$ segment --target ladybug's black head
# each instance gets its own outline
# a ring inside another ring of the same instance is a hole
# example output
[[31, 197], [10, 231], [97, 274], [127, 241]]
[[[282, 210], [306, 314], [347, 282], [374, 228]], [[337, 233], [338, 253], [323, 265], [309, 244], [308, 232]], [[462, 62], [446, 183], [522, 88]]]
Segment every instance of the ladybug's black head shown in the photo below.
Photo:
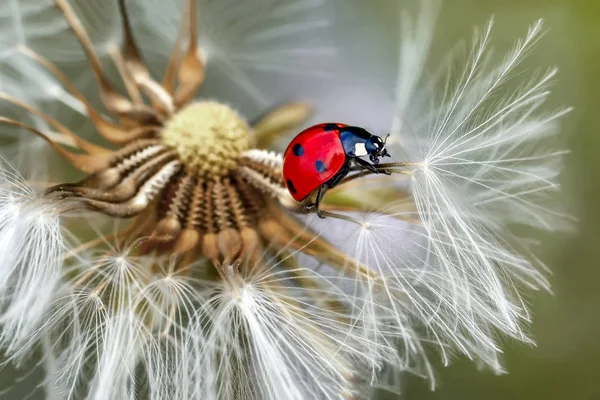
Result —
[[391, 157], [387, 151], [385, 147], [386, 142], [388, 135], [385, 139], [381, 139], [379, 136], [373, 135], [366, 141], [365, 147], [369, 155], [370, 160], [375, 164], [379, 163], [379, 157]]

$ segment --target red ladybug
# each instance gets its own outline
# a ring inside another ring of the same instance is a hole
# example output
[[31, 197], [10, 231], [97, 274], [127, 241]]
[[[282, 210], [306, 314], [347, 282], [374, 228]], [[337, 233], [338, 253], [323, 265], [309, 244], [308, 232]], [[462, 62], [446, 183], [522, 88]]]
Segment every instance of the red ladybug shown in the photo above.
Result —
[[[306, 206], [305, 210], [315, 208], [319, 217], [324, 218], [319, 209], [319, 204], [328, 188], [332, 188], [339, 184], [350, 171], [352, 165], [356, 164], [374, 173], [386, 173], [375, 168], [373, 164], [379, 164], [379, 157], [390, 156], [385, 148], [385, 141], [378, 136], [372, 134], [363, 128], [337, 123], [323, 123], [311, 127], [298, 134], [291, 142], [284, 153], [283, 168], [283, 176], [289, 191], [293, 198], [300, 202], [307, 198], [313, 191], [318, 190], [315, 202]], [[368, 156], [372, 164], [359, 157]]]

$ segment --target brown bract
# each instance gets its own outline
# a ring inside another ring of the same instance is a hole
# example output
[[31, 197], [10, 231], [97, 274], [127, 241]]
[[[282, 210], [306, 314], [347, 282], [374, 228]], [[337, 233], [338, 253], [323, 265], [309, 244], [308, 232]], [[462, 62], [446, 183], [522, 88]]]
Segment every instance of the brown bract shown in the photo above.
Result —
[[[263, 117], [253, 128], [235, 111], [228, 106], [214, 101], [193, 101], [205, 77], [205, 68], [197, 43], [196, 20], [196, 2], [187, 0], [179, 35], [161, 82], [152, 77], [134, 40], [124, 0], [118, 0], [124, 34], [122, 49], [109, 51], [123, 81], [127, 95], [120, 92], [108, 78], [85, 29], [67, 0], [55, 0], [85, 52], [98, 85], [100, 100], [115, 118], [109, 118], [94, 109], [63, 72], [50, 62], [27, 48], [20, 48], [21, 52], [53, 73], [69, 92], [83, 104], [99, 135], [114, 145], [111, 149], [88, 142], [48, 115], [1, 92], [0, 97], [46, 121], [56, 132], [44, 132], [14, 120], [0, 117], [1, 122], [24, 128], [42, 137], [71, 164], [88, 175], [79, 182], [55, 185], [47, 189], [46, 196], [56, 202], [60, 213], [91, 210], [116, 218], [131, 218], [131, 225], [114, 235], [115, 240], [131, 243], [146, 237], [139, 249], [140, 253], [168, 253], [178, 255], [182, 266], [204, 256], [211, 260], [223, 277], [231, 274], [231, 266], [249, 258], [255, 263], [268, 247], [276, 253], [283, 248], [301, 251], [335, 267], [367, 277], [375, 275], [367, 267], [361, 266], [305, 226], [294, 214], [303, 209], [287, 194], [281, 174], [281, 155], [255, 147], [267, 147], [281, 134], [297, 128], [309, 115], [308, 106], [299, 103], [287, 104]], [[341, 207], [325, 201], [322, 209], [331, 216], [336, 210], [357, 211], [364, 209], [364, 204], [354, 201], [352, 206]], [[81, 248], [93, 246], [92, 241]], [[188, 43], [182, 52], [182, 42]]]

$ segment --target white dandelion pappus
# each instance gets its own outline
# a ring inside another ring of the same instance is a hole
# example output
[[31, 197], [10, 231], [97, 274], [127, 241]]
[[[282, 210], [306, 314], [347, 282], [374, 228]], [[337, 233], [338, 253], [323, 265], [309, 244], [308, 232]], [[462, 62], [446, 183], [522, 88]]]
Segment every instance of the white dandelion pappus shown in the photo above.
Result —
[[[368, 354], [380, 354], [381, 348], [394, 347], [397, 352], [392, 359], [381, 359], [389, 370], [386, 375], [396, 375], [392, 371], [414, 373], [434, 382], [434, 372], [425, 352], [425, 344], [430, 341], [420, 329], [429, 321], [437, 308], [438, 298], [434, 295], [429, 297], [416, 283], [427, 273], [428, 266], [423, 260], [424, 239], [420, 227], [408, 221], [418, 218], [414, 213], [406, 210], [405, 204], [399, 203], [384, 210], [380, 210], [369, 213], [354, 213], [349, 215], [361, 224], [345, 221], [326, 222], [314, 220], [310, 222], [312, 226], [319, 226], [318, 232], [342, 251], [353, 256], [357, 264], [346, 266], [350, 270], [362, 264], [377, 272], [378, 276], [374, 279], [353, 279], [330, 276], [325, 266], [319, 266], [318, 270], [332, 281], [353, 301], [353, 319], [361, 322], [355, 329], [362, 329], [362, 334], [367, 339], [363, 344], [363, 353]], [[383, 379], [378, 385], [387, 386]]]
[[[519, 295], [518, 287], [549, 289], [548, 281], [538, 270], [545, 267], [528, 253], [527, 239], [514, 234], [510, 225], [515, 223], [552, 231], [564, 229], [568, 216], [556, 210], [552, 193], [558, 190], [557, 176], [564, 151], [552, 149], [557, 145], [546, 140], [557, 132], [557, 122], [569, 109], [546, 113], [540, 109], [550, 93], [548, 87], [557, 69], [540, 74], [511, 90], [520, 61], [540, 36], [542, 25], [538, 20], [495, 68], [490, 66], [487, 51], [491, 36], [491, 21], [482, 33], [476, 32], [473, 47], [468, 57], [469, 64], [454, 71], [452, 61], [443, 65], [443, 75], [432, 83], [423, 82], [429, 77], [415, 78], [411, 44], [402, 46], [409, 53], [400, 55], [400, 77], [413, 76], [406, 84], [400, 78], [397, 90], [399, 109], [391, 134], [400, 139], [395, 151], [408, 165], [410, 185], [423, 237], [422, 273], [411, 274], [413, 291], [432, 304], [420, 315], [440, 345], [445, 362], [448, 358], [443, 344], [447, 339], [462, 353], [471, 358], [480, 359], [497, 371], [502, 369], [496, 357], [500, 352], [495, 335], [496, 331], [523, 341], [529, 340], [520, 325], [529, 321], [529, 314]], [[395, 271], [392, 282], [405, 291], [406, 270]], [[408, 39], [426, 46], [430, 36], [417, 35]], [[435, 95], [442, 88], [442, 97]], [[417, 308], [419, 302], [410, 302]]]
[[[52, 318], [46, 323], [45, 345], [46, 357], [55, 361], [47, 384], [67, 398], [77, 398], [81, 382], [90, 379], [90, 390], [98, 398], [137, 398], [134, 394], [146, 393], [150, 399], [235, 398], [278, 399], [282, 397], [302, 399], [309, 395], [325, 399], [338, 398], [340, 392], [355, 393], [357, 381], [365, 380], [358, 366], [381, 363], [381, 356], [371, 360], [363, 349], [368, 343], [353, 326], [341, 307], [336, 311], [322, 305], [328, 300], [344, 297], [334, 286], [309, 288], [299, 287], [296, 282], [302, 276], [308, 279], [317, 277], [313, 271], [300, 267], [296, 270], [281, 269], [276, 265], [266, 271], [263, 264], [230, 282], [201, 281], [173, 273], [168, 265], [161, 269], [164, 273], [153, 277], [144, 272], [153, 261], [149, 258], [134, 258], [123, 251], [118, 254], [81, 260], [67, 274], [78, 272], [62, 285], [62, 294], [55, 303]], [[100, 288], [118, 296], [100, 296]], [[96, 366], [88, 364], [94, 357], [98, 357]]]
[[[286, 269], [275, 263], [267, 270], [261, 264], [230, 281], [221, 282], [215, 286], [215, 293], [199, 312], [196, 323], [205, 329], [206, 349], [204, 355], [209, 360], [205, 366], [211, 369], [205, 373], [210, 398], [283, 399], [336, 399], [342, 396], [360, 395], [358, 387], [372, 384], [369, 377], [361, 374], [363, 368], [378, 365], [382, 368], [382, 355], [391, 353], [390, 359], [394, 358], [394, 349], [380, 344], [377, 352], [366, 352], [365, 347], [374, 347], [343, 308], [352, 306], [352, 299], [347, 296], [326, 277], [298, 264], [292, 258], [282, 261], [297, 264], [295, 269]], [[298, 286], [303, 278], [311, 282], [315, 277], [321, 285], [313, 287]], [[333, 308], [324, 304], [337, 299], [344, 299], [349, 303]]]
[[2, 329], [0, 336], [0, 342], [15, 359], [25, 355], [33, 344], [29, 337], [38, 329], [51, 302], [60, 279], [63, 249], [63, 243], [59, 218], [46, 200], [39, 198], [23, 178], [2, 159], [0, 159], [0, 305], [1, 309], [0, 322]]
[[41, 335], [44, 346], [45, 357], [54, 361], [46, 383], [68, 400], [88, 391], [98, 399], [135, 398], [145, 392], [150, 399], [176, 398], [185, 399], [201, 376], [195, 376], [197, 369], [191, 356], [198, 352], [188, 345], [192, 334], [197, 339], [201, 333], [188, 330], [187, 323], [205, 301], [202, 289], [194, 279], [174, 272], [171, 262], [150, 257], [139, 257], [132, 254], [138, 244], [121, 248], [105, 243], [108, 248], [74, 255], [77, 261], [64, 271], [64, 278]]
[[[89, 253], [71, 253], [66, 256], [67, 263], [63, 268], [62, 279], [44, 325], [44, 329], [39, 332], [43, 345], [45, 358], [53, 360], [53, 369], [49, 370], [48, 385], [65, 398], [76, 398], [82, 388], [82, 382], [89, 381], [99, 398], [107, 398], [109, 391], [122, 394], [127, 382], [127, 372], [137, 346], [133, 342], [133, 337], [140, 323], [131, 311], [134, 303], [133, 297], [138, 286], [138, 282], [149, 275], [145, 272], [146, 266], [137, 259], [128, 257], [127, 249], [120, 251], [114, 247], [107, 250], [93, 251]], [[95, 368], [91, 360], [97, 362]]]
[[134, 382], [136, 354], [138, 343], [136, 316], [130, 310], [126, 309], [107, 319], [103, 329], [102, 341], [97, 348], [99, 355], [95, 373], [91, 381], [89, 390], [94, 394], [94, 398], [98, 400], [109, 400], [114, 398], [125, 399], [134, 399], [135, 387]]
[[[204, 333], [191, 323], [198, 310], [209, 301], [207, 283], [200, 279], [188, 276], [181, 272], [175, 273], [173, 259], [161, 265], [160, 272], [154, 275], [137, 297], [138, 304], [144, 304], [148, 312], [141, 315], [142, 319], [154, 321], [149, 327], [145, 327], [140, 331], [141, 353], [138, 361], [145, 369], [145, 385], [149, 394], [149, 398], [159, 400], [167, 397], [181, 400], [198, 397], [207, 398], [201, 395], [207, 391], [200, 389], [207, 386], [204, 365], [209, 362], [204, 355], [205, 349]], [[199, 265], [192, 265], [188, 268], [196, 267]]]

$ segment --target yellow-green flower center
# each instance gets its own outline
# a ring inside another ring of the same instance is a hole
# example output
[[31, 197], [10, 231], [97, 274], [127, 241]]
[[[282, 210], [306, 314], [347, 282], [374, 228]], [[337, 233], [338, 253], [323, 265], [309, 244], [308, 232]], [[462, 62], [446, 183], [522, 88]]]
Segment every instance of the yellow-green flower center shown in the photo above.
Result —
[[201, 101], [189, 105], [177, 112], [171, 119], [167, 121], [161, 134], [163, 142], [177, 152], [181, 161], [189, 171], [196, 171], [198, 175], [206, 177], [227, 175], [232, 170], [236, 168], [239, 157], [247, 150], [251, 148], [253, 136], [251, 129], [245, 120], [235, 111], [228, 106], [214, 101]]

